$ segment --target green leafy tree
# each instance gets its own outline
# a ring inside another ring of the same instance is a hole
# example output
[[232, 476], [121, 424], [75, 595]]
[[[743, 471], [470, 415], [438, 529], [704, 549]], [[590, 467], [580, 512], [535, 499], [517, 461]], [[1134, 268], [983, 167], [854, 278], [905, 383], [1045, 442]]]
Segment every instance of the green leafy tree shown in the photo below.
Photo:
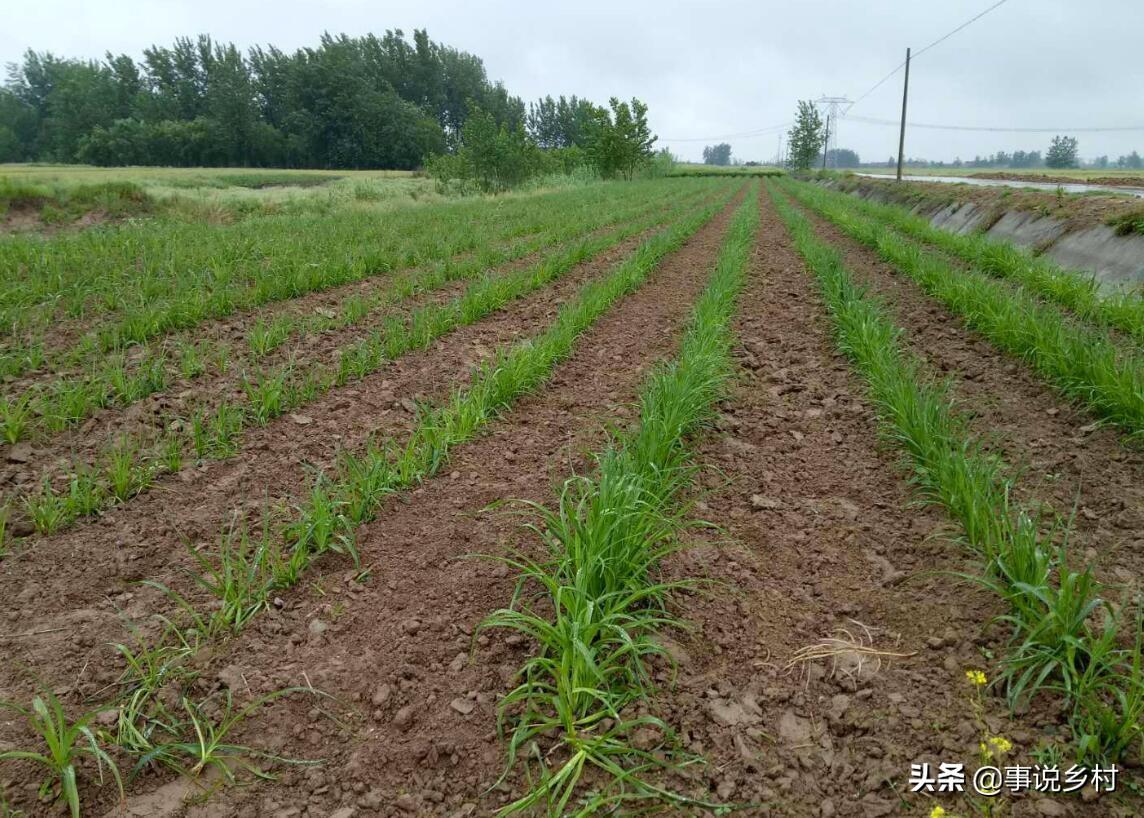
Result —
[[727, 143], [721, 143], [713, 146], [705, 146], [703, 150], [703, 159], [705, 164], [720, 166], [726, 166], [731, 164], [731, 146]]
[[1045, 156], [1045, 164], [1051, 168], [1072, 168], [1078, 166], [1078, 143], [1075, 137], [1057, 135], [1053, 137], [1048, 151]]
[[823, 120], [812, 101], [799, 100], [794, 126], [788, 132], [789, 157], [788, 162], [793, 169], [808, 170], [823, 150], [825, 132]]
[[589, 154], [598, 172], [605, 178], [619, 176], [631, 180], [638, 169], [649, 161], [653, 152], [652, 147], [657, 139], [650, 131], [647, 121], [647, 105], [634, 97], [629, 104], [614, 97], [609, 100], [610, 112], [602, 108], [596, 108], [590, 144]]

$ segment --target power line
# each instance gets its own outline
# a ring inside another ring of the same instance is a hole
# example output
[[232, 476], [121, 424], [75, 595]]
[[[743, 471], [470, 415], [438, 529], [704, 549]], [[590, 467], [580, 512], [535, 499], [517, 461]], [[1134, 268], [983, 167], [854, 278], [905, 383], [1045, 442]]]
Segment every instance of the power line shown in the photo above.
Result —
[[[675, 138], [660, 137], [660, 141], [667, 142], [691, 142], [708, 141], [718, 139], [739, 138], [763, 135], [769, 132], [789, 127], [791, 122], [754, 130], [737, 133], [703, 137]], [[914, 59], [946, 40], [1007, 2], [1009, 0], [999, 0], [992, 5], [958, 26], [946, 33], [921, 49], [913, 55]], [[841, 115], [846, 116], [853, 107], [872, 93], [901, 70], [905, 65], [904, 61], [887, 74], [864, 93], [851, 102]]]
[[[1007, 2], [1009, 0], [1000, 0], [940, 37], [913, 54], [915, 60], [927, 51], [938, 45]], [[889, 73], [856, 99], [845, 111], [844, 115], [850, 111], [856, 104], [866, 98], [875, 90], [900, 71], [905, 65], [904, 61]]]
[[[1015, 133], [1074, 133], [1131, 132], [1144, 132], [1144, 125], [1132, 126], [1090, 127], [999, 127], [922, 123], [908, 122], [907, 125], [912, 128], [955, 131]], [[859, 116], [848, 116], [847, 121], [851, 122], [898, 127], [900, 122], [896, 120]]]
[[720, 139], [737, 138], [766, 135], [788, 128], [792, 123], [787, 122], [758, 129], [736, 133], [699, 137], [677, 138], [663, 137], [659, 137], [659, 141], [670, 142], [691, 142], [708, 141]]

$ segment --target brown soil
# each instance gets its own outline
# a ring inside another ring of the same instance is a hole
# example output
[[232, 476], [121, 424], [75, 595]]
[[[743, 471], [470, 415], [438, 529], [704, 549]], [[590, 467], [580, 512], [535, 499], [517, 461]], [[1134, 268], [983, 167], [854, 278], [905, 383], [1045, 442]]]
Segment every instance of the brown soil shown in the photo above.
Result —
[[[358, 531], [362, 559], [374, 569], [365, 586], [343, 582], [344, 565], [284, 593], [281, 609], [263, 618], [219, 652], [210, 673], [243, 680], [239, 695], [309, 682], [338, 698], [348, 736], [308, 698], [276, 708], [244, 729], [244, 739], [304, 757], [328, 757], [330, 764], [288, 776], [270, 793], [227, 792], [226, 799], [278, 798], [290, 803], [314, 798], [315, 815], [374, 789], [386, 804], [411, 788], [428, 803], [445, 791], [450, 801], [476, 798], [498, 775], [503, 752], [492, 738], [491, 701], [523, 656], [526, 646], [499, 633], [479, 640], [477, 662], [444, 674], [482, 617], [509, 600], [512, 585], [505, 567], [466, 556], [499, 551], [519, 536], [520, 520], [484, 507], [504, 496], [548, 500], [552, 486], [574, 467], [588, 468], [583, 455], [598, 443], [605, 424], [631, 415], [630, 403], [648, 366], [671, 352], [689, 304], [701, 286], [727, 224], [728, 209], [661, 265], [649, 283], [598, 322], [539, 397], [525, 400], [486, 437], [457, 450], [449, 474], [391, 503], [375, 522]], [[180, 532], [202, 543], [235, 504], [259, 507], [267, 497], [296, 496], [302, 485], [299, 460], [326, 466], [338, 445], [354, 445], [380, 422], [392, 426], [394, 397], [433, 391], [466, 374], [478, 346], [487, 349], [539, 329], [574, 288], [618, 258], [614, 255], [591, 264], [521, 306], [453, 334], [430, 350], [406, 358], [351, 390], [341, 390], [313, 410], [304, 441], [288, 417], [248, 441], [241, 459], [211, 466], [190, 485], [174, 485], [123, 510], [110, 525], [77, 530], [43, 543], [27, 562], [4, 565], [0, 597], [16, 601], [6, 632], [38, 635], [7, 642], [43, 677], [88, 695], [114, 678], [116, 664], [101, 643], [125, 635], [115, 608], [136, 620], [164, 608], [162, 600], [122, 583], [146, 577], [172, 577], [181, 559]], [[3, 669], [3, 697], [27, 698], [26, 682], [13, 667]], [[449, 703], [472, 693], [478, 706], [465, 719]], [[386, 704], [370, 704], [382, 682], [393, 692]], [[392, 723], [403, 706], [412, 706], [412, 725]], [[236, 814], [227, 805], [210, 814]]]
[[909, 346], [928, 361], [937, 373], [955, 377], [954, 394], [962, 410], [971, 413], [973, 430], [1021, 474], [1019, 489], [1026, 498], [1046, 502], [1066, 517], [1076, 512], [1071, 540], [1073, 554], [1093, 564], [1110, 583], [1127, 585], [1129, 596], [1144, 574], [1144, 452], [1123, 446], [1114, 428], [1098, 426], [1083, 408], [1074, 406], [1035, 376], [1024, 364], [997, 349], [909, 279], [820, 217], [807, 213], [822, 236], [843, 249], [848, 270], [884, 297], [899, 324], [906, 329]]

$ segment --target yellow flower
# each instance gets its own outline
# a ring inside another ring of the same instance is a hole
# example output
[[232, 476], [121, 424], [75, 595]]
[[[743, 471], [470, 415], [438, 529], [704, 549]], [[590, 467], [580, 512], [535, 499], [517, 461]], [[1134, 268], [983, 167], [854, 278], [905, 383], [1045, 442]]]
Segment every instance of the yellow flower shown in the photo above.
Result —
[[996, 736], [988, 738], [988, 742], [998, 753], [1007, 753], [1012, 750], [1012, 743], [1006, 738], [1002, 736]]
[[987, 679], [983, 671], [977, 670], [966, 670], [966, 676], [969, 681], [976, 686], [983, 686], [987, 684]]
[[945, 818], [947, 815], [947, 811], [943, 807], [939, 806], [934, 806], [930, 814], [929, 818]]

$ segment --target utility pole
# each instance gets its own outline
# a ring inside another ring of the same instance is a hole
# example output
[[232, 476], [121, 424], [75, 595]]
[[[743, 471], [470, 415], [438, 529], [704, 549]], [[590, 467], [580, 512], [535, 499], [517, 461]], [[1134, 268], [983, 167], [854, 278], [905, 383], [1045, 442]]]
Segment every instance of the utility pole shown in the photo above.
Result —
[[899, 147], [897, 161], [897, 171], [896, 178], [898, 182], [902, 181], [902, 173], [904, 157], [904, 143], [907, 109], [910, 60], [910, 48], [907, 48], [906, 56], [901, 120], [900, 127]]
[[829, 148], [830, 132], [830, 113], [828, 113], [826, 119], [826, 125], [823, 146], [823, 156], [822, 169], [826, 169], [827, 157]]

